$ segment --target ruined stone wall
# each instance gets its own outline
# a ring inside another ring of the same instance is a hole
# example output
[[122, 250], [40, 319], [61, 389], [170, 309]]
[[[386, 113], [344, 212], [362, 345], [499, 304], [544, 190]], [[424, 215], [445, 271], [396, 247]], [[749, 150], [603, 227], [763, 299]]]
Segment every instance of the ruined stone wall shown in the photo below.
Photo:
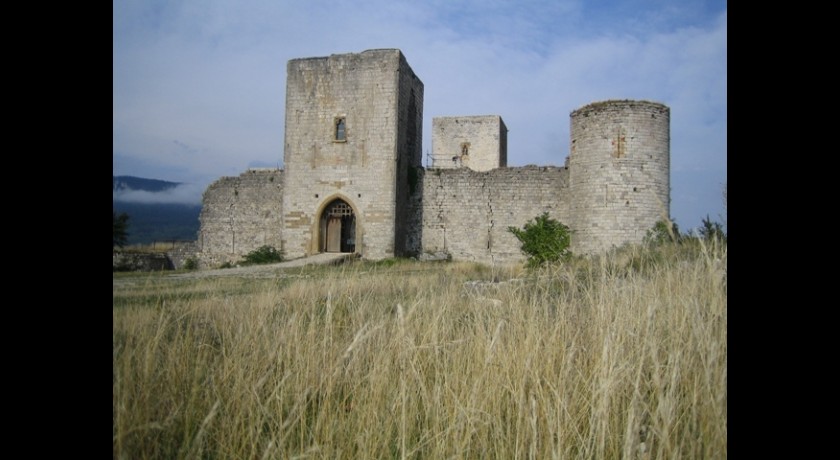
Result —
[[[287, 257], [294, 258], [319, 252], [320, 215], [335, 198], [343, 199], [353, 208], [356, 219], [356, 252], [373, 259], [395, 256], [397, 152], [399, 141], [400, 123], [407, 122], [409, 102], [399, 100], [412, 92], [400, 86], [401, 74], [411, 72], [399, 50], [369, 50], [361, 53], [334, 55], [327, 57], [290, 60], [287, 67], [287, 80], [284, 163], [286, 174], [283, 239]], [[414, 83], [415, 109], [422, 113], [422, 84]], [[336, 140], [336, 122], [339, 118], [345, 120], [345, 139]], [[422, 134], [420, 129], [415, 128], [417, 137]], [[399, 107], [405, 107], [402, 119]], [[414, 148], [419, 149], [418, 139]]]
[[211, 184], [204, 193], [202, 209], [200, 216], [200, 228], [197, 243], [201, 268], [217, 266], [225, 262], [236, 262], [246, 254], [264, 245], [270, 245], [282, 251], [282, 212], [284, 185], [284, 171], [277, 169], [251, 169], [236, 177], [223, 177]]
[[188, 260], [192, 259], [195, 263], [199, 264], [196, 268], [200, 267], [201, 256], [201, 252], [197, 241], [192, 241], [190, 242], [181, 242], [166, 252], [166, 255], [172, 263], [174, 269], [180, 269], [184, 267]]
[[450, 169], [464, 167], [477, 171], [484, 171], [507, 166], [507, 129], [501, 117], [497, 115], [480, 116], [433, 117], [432, 145], [433, 149], [432, 154], [433, 168], [441, 168]]
[[570, 225], [575, 231], [572, 237], [572, 251], [580, 254], [600, 252], [628, 243], [641, 243], [647, 231], [659, 220], [670, 215], [670, 112], [668, 107], [658, 103], [643, 101], [606, 101], [587, 105], [571, 113], [571, 140], [569, 165], [572, 200]]
[[520, 242], [506, 229], [510, 226], [521, 228], [528, 221], [547, 211], [552, 218], [569, 225], [568, 170], [563, 167], [548, 167], [526, 166], [494, 169], [486, 172], [477, 172], [467, 168], [455, 169], [427, 169], [422, 176], [423, 196], [420, 205], [422, 209], [422, 248], [424, 252], [448, 252], [454, 260], [467, 260], [485, 263], [494, 263], [520, 261], [524, 259]]
[[114, 252], [113, 257], [113, 272], [124, 271], [138, 271], [149, 272], [175, 269], [172, 262], [166, 254], [158, 253], [142, 253], [120, 252]]

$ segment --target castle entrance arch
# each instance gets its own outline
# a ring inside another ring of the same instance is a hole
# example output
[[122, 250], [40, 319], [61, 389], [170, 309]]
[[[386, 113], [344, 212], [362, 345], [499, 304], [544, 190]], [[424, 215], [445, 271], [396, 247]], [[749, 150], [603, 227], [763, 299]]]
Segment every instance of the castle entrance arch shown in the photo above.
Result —
[[319, 252], [355, 252], [356, 222], [352, 207], [348, 203], [341, 199], [336, 199], [324, 208], [320, 219]]

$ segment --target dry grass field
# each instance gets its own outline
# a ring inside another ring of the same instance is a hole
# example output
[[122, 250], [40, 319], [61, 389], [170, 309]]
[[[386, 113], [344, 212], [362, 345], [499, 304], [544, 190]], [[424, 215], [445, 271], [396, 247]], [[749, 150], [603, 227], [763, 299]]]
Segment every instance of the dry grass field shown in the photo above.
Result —
[[726, 247], [695, 242], [677, 247], [627, 248], [611, 255], [528, 271], [518, 267], [496, 268], [463, 263], [423, 263], [410, 261], [354, 262], [335, 267], [290, 269], [272, 278], [217, 277], [185, 280], [161, 274], [114, 274], [113, 311], [113, 458], [118, 459], [464, 458], [533, 459], [718, 459], [727, 457], [727, 330]]

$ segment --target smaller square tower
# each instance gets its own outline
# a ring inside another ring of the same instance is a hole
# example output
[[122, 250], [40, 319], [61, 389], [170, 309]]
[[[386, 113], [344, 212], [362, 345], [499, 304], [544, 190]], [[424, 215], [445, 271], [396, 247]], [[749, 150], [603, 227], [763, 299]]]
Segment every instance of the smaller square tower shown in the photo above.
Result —
[[486, 171], [507, 166], [507, 129], [501, 117], [496, 115], [479, 116], [433, 117], [433, 126], [432, 141], [433, 147], [431, 168], [452, 169], [466, 167], [476, 171]]

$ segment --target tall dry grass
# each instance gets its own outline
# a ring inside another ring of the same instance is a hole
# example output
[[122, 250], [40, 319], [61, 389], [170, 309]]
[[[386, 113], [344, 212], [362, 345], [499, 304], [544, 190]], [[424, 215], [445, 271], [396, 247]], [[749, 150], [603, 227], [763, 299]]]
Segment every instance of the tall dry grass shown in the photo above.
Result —
[[606, 257], [547, 268], [533, 273], [457, 264], [402, 263], [389, 267], [361, 263], [270, 280], [221, 279], [184, 282], [146, 275], [115, 286], [113, 324], [113, 458], [627, 458], [725, 458], [727, 454], [727, 344], [726, 247], [694, 247], [625, 250]]

